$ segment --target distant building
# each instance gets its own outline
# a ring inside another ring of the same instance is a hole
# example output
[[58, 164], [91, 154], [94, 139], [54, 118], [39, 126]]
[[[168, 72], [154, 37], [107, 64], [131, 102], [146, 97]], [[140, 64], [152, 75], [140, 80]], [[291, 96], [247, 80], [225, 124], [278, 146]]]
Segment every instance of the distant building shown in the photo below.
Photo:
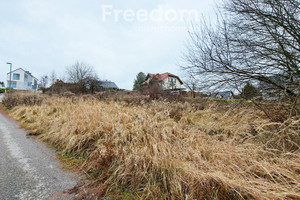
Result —
[[10, 73], [7, 73], [7, 87], [10, 87], [17, 90], [31, 90], [36, 91], [38, 88], [38, 79], [33, 76], [29, 71], [25, 71], [24, 69], [20, 68], [17, 69], [12, 71], [11, 74], [11, 84], [10, 81]]
[[234, 94], [233, 93], [232, 91], [225, 91], [221, 92], [211, 93], [210, 98], [215, 99], [232, 99]]
[[108, 90], [106, 89], [110, 90], [108, 89], [118, 90], [119, 88], [114, 82], [108, 81], [101, 81], [100, 86], [102, 88]]
[[181, 90], [182, 88], [183, 83], [179, 77], [173, 74], [166, 72], [168, 73], [158, 74], [153, 74], [149, 73], [146, 78], [145, 83], [144, 81], [143, 85], [148, 85], [150, 84], [152, 80], [157, 80], [163, 90]]
[[[259, 88], [262, 95], [262, 99], [268, 101], [275, 101], [284, 99], [288, 94], [287, 95], [287, 90], [289, 90], [293, 92], [295, 94], [299, 94], [300, 92], [300, 85], [298, 80], [294, 80], [294, 82], [292, 82], [288, 79], [282, 76], [276, 75], [268, 77], [269, 80], [275, 84], [269, 84], [264, 82], [260, 82], [259, 84]], [[274, 86], [277, 85], [279, 86]]]

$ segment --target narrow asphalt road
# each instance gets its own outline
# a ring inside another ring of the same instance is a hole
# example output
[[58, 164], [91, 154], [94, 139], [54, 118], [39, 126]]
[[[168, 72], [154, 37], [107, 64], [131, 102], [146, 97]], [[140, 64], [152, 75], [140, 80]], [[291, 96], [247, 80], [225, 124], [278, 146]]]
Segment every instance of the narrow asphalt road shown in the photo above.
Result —
[[27, 137], [25, 130], [19, 128], [18, 123], [0, 113], [0, 200], [12, 200], [16, 199], [29, 200], [50, 199], [52, 200], [57, 199], [69, 199], [72, 197], [67, 195], [58, 195], [64, 190], [72, 188], [77, 184], [78, 178], [76, 175], [63, 171], [56, 158], [54, 151], [48, 148], [42, 143], [33, 138]]

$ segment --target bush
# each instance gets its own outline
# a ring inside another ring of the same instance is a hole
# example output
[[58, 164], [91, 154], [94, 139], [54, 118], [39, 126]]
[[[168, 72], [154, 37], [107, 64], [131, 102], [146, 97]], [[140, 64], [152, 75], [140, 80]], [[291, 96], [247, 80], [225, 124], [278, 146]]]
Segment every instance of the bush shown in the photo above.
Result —
[[68, 98], [74, 97], [75, 95], [75, 94], [69, 91], [67, 91], [63, 93], [62, 92], [61, 96]]
[[5, 93], [5, 89], [0, 89], [0, 93]]
[[6, 108], [10, 109], [16, 106], [20, 105], [31, 106], [35, 105], [39, 105], [43, 102], [44, 98], [37, 94], [31, 93], [32, 92], [24, 93], [18, 92], [14, 92], [12, 93], [7, 93], [4, 98], [3, 97], [2, 103]]

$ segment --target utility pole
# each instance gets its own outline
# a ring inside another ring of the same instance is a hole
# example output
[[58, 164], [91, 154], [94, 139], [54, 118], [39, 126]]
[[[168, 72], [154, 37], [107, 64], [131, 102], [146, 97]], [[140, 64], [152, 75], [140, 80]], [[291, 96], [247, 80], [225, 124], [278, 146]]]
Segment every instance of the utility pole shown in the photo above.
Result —
[[6, 62], [8, 63], [5, 63], [10, 65], [10, 75], [9, 88], [11, 88], [11, 77], [12, 67], [12, 63]]

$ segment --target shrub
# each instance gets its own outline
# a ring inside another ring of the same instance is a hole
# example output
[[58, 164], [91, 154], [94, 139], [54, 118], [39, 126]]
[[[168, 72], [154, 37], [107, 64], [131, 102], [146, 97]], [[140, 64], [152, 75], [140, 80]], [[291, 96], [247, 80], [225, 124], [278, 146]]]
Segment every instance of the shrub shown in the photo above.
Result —
[[29, 92], [13, 92], [11, 93], [7, 93], [4, 98], [3, 97], [2, 103], [6, 108], [10, 109], [16, 106], [21, 105], [30, 106], [37, 105], [41, 105], [42, 101], [43, 103], [44, 98], [37, 94]]
[[154, 84], [150, 85], [142, 89], [142, 93], [146, 95], [149, 95], [150, 99], [157, 99], [162, 95], [163, 91], [160, 85], [158, 84]]
[[69, 98], [76, 96], [75, 95], [75, 94], [69, 91], [65, 91], [67, 92], [64, 92], [60, 95], [67, 98]]

